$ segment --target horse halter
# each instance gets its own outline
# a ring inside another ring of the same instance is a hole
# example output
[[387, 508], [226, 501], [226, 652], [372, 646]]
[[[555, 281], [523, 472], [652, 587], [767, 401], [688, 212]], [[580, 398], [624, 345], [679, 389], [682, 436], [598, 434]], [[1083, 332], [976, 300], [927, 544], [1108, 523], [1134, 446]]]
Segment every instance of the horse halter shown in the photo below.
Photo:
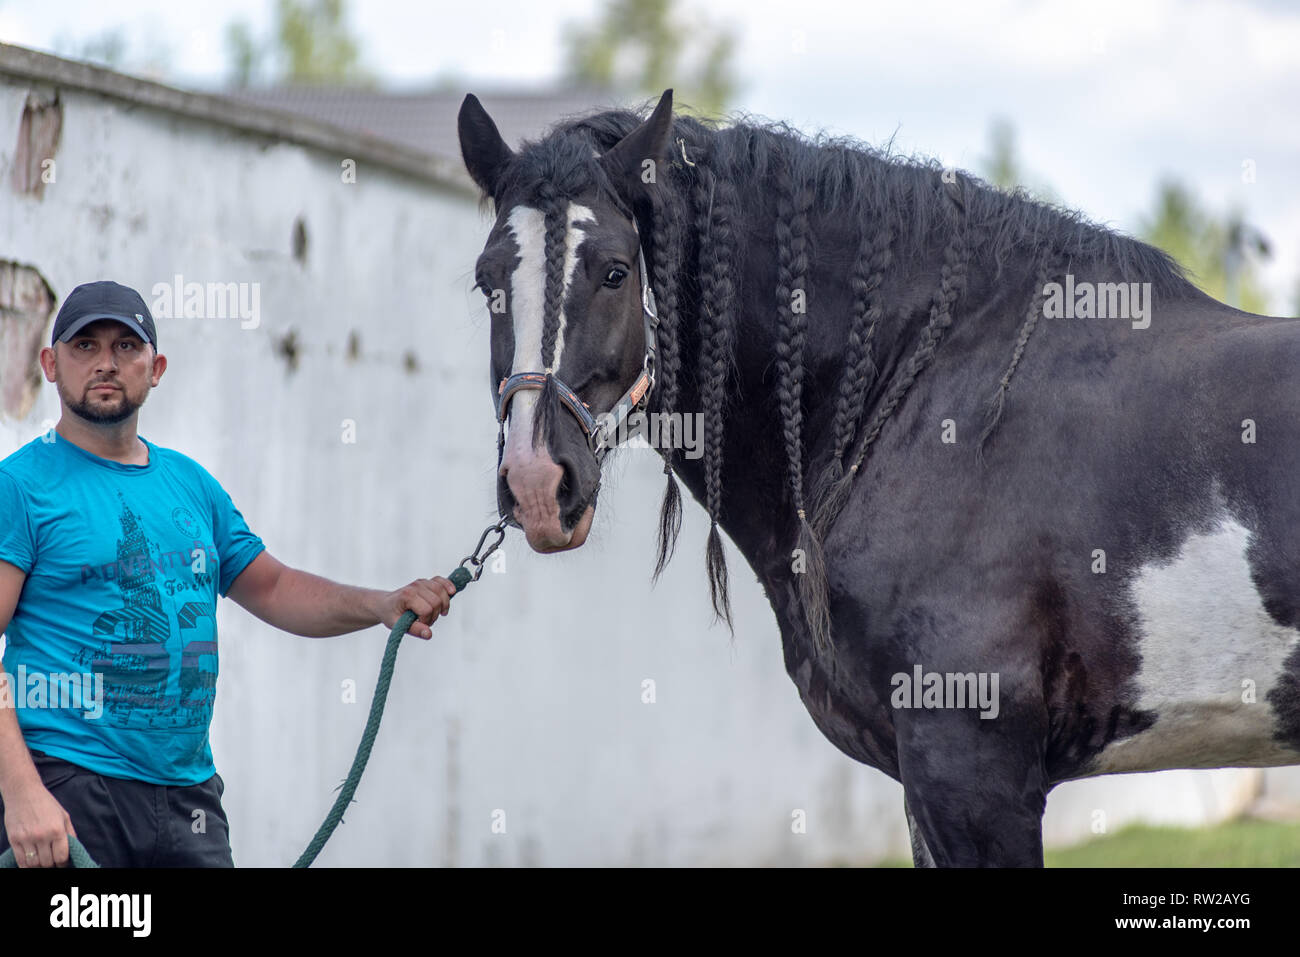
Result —
[[[645, 350], [641, 372], [608, 412], [597, 418], [584, 401], [552, 371], [552, 376], [562, 405], [576, 418], [587, 440], [588, 445], [599, 466], [609, 448], [608, 440], [634, 411], [644, 411], [648, 404], [648, 397], [655, 383], [658, 317], [635, 218], [632, 225], [638, 234], [638, 267], [640, 271], [642, 315], [644, 328]], [[496, 399], [496, 412], [499, 424], [498, 439], [498, 467], [503, 454], [505, 439], [504, 430], [511, 400], [515, 393], [527, 389], [542, 390], [545, 384], [546, 372], [519, 372], [504, 378], [499, 383]]]

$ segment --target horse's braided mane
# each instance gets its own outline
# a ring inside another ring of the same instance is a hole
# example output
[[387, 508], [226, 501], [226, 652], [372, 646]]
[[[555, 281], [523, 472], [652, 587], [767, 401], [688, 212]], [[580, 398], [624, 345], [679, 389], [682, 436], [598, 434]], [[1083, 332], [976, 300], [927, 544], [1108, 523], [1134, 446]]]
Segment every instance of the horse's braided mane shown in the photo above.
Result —
[[[1036, 282], [1008, 367], [991, 398], [980, 449], [997, 426], [1007, 389], [1037, 324], [1043, 284], [1068, 261], [1110, 267], [1121, 277], [1149, 282], [1158, 293], [1186, 294], [1191, 288], [1178, 265], [1162, 251], [1087, 220], [1083, 215], [1036, 201], [1023, 191], [1005, 192], [930, 160], [894, 157], [847, 137], [806, 136], [785, 124], [741, 120], [725, 125], [676, 115], [665, 187], [652, 189], [642, 226], [660, 318], [659, 402], [662, 412], [677, 412], [688, 332], [697, 333], [700, 353], [694, 367], [704, 419], [704, 471], [710, 527], [706, 555], [714, 612], [731, 626], [726, 567], [721, 542], [723, 429], [737, 333], [737, 229], [742, 216], [740, 186], [776, 185], [777, 396], [787, 463], [787, 481], [806, 565], [797, 582], [807, 624], [820, 649], [829, 641], [829, 618], [821, 542], [848, 499], [856, 473], [883, 426], [935, 354], [974, 264], [991, 268], [995, 280], [1013, 254], [1028, 260]], [[644, 122], [645, 111], [611, 110], [561, 122], [539, 141], [526, 143], [500, 177], [494, 196], [530, 195], [545, 215], [547, 278], [543, 357], [554, 356], [566, 202], [595, 188], [626, 211], [626, 205], [596, 159]], [[795, 306], [796, 292], [809, 302], [810, 216], [830, 213], [856, 230], [856, 252], [846, 280], [854, 298], [843, 371], [835, 393], [831, 460], [815, 483], [811, 511], [805, 500], [802, 390], [807, 313]], [[944, 256], [928, 319], [912, 354], [896, 375], [870, 421], [863, 422], [867, 395], [877, 376], [872, 343], [885, 309], [879, 291], [888, 271], [926, 256], [941, 241]], [[657, 578], [673, 550], [681, 522], [680, 494], [673, 471], [675, 457], [669, 441], [664, 466], [668, 479], [660, 512]], [[548, 376], [536, 421], [542, 435], [558, 413], [558, 398]], [[691, 264], [699, 296], [698, 326], [688, 331], [682, 321], [683, 290], [691, 287]]]
[[733, 271], [737, 239], [735, 222], [740, 211], [736, 189], [728, 179], [715, 176], [707, 166], [700, 166], [692, 194], [699, 247], [698, 277], [700, 296], [699, 328], [701, 343], [698, 383], [704, 421], [704, 465], [706, 484], [706, 505], [711, 519], [706, 551], [711, 597], [716, 616], [732, 626], [725, 558], [718, 527], [722, 517], [722, 475], [724, 415], [729, 381], [733, 376], [736, 315], [736, 285]]
[[799, 584], [806, 621], [818, 641], [829, 636], [829, 611], [825, 596], [825, 565], [819, 537], [815, 535], [806, 513], [804, 494], [803, 416], [802, 389], [805, 366], [803, 357], [807, 320], [807, 312], [810, 227], [809, 212], [815, 199], [815, 184], [795, 179], [788, 166], [778, 167], [777, 208], [774, 231], [777, 248], [776, 308], [778, 319], [778, 335], [776, 344], [777, 392], [788, 471], [788, 483], [798, 522], [795, 556], [802, 564]]
[[[677, 410], [682, 359], [679, 325], [679, 275], [683, 261], [683, 213], [676, 203], [669, 202], [663, 190], [651, 193], [655, 236], [649, 245], [652, 280], [659, 324], [658, 365], [661, 407], [665, 410]], [[664, 471], [668, 478], [660, 513], [657, 556], [653, 579], [657, 580], [672, 555], [681, 525], [680, 492], [673, 471], [679, 435], [673, 433], [674, 419], [666, 415], [670, 430], [665, 434], [662, 425], [660, 433], [665, 462]]]
[[548, 435], [559, 414], [559, 395], [552, 372], [557, 347], [563, 291], [565, 237], [567, 229], [567, 206], [551, 183], [544, 181], [538, 185], [537, 199], [544, 221], [544, 251], [546, 274], [541, 352], [546, 375], [533, 425], [532, 442], [535, 446], [541, 436]]
[[863, 412], [867, 394], [878, 373], [873, 352], [875, 330], [884, 311], [879, 289], [892, 258], [893, 230], [888, 224], [862, 224], [858, 248], [848, 282], [853, 293], [853, 313], [848, 337], [844, 371], [839, 386], [833, 425], [833, 448], [831, 461], [820, 476], [815, 497], [817, 506], [813, 529], [823, 538], [846, 501], [852, 486], [852, 473], [845, 475], [842, 458], [848, 452]]

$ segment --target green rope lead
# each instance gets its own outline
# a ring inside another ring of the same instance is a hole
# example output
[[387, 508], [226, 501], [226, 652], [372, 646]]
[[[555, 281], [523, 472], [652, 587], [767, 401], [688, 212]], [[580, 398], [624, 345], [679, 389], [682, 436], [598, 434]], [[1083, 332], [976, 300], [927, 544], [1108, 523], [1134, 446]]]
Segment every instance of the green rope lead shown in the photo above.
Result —
[[[68, 836], [69, 854], [69, 865], [75, 868], [94, 869], [100, 868], [86, 849], [77, 838], [70, 834]], [[14, 851], [11, 847], [0, 856], [0, 869], [17, 868], [17, 864]]]
[[[366, 726], [350, 771], [333, 806], [310, 843], [293, 867], [306, 868], [310, 866], [341, 821], [344, 811], [351, 801], [368, 761], [380, 725], [401, 639], [417, 618], [414, 612], [407, 610], [398, 621], [391, 632], [382, 661], [379, 677]], [[471, 573], [462, 565], [447, 576], [459, 593], [473, 580]]]

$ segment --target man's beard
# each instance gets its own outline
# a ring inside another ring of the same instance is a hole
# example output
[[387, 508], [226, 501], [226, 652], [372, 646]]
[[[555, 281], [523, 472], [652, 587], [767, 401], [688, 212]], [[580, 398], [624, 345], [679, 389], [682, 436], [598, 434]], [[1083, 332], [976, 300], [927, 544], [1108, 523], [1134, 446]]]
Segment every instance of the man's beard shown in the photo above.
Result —
[[142, 406], [147, 395], [142, 396], [139, 402], [134, 402], [124, 388], [119, 387], [120, 402], [112, 407], [93, 402], [88, 391], [85, 399], [78, 401], [66, 392], [62, 397], [68, 409], [82, 419], [97, 424], [112, 425], [126, 420]]

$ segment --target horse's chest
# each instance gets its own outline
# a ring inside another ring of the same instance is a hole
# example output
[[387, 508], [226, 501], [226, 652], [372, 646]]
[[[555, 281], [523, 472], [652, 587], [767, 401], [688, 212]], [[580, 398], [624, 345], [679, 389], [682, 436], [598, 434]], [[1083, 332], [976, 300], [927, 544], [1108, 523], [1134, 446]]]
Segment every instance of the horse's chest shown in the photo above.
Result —
[[1249, 531], [1229, 517], [1209, 533], [1189, 536], [1172, 562], [1145, 564], [1128, 584], [1128, 598], [1135, 613], [1140, 665], [1132, 683], [1137, 692], [1136, 708], [1157, 715], [1153, 725], [1138, 734], [1109, 743], [1097, 756], [1089, 774], [1180, 768], [1281, 765], [1300, 762], [1300, 753], [1278, 741], [1279, 713], [1294, 711], [1295, 675], [1300, 631], [1276, 623], [1266, 611], [1251, 572]]
[[813, 722], [827, 739], [844, 753], [897, 779], [898, 764], [891, 724], [874, 697], [846, 692], [827, 679], [826, 673], [810, 658], [802, 658], [793, 668], [789, 668], [790, 655], [787, 651], [787, 660], [789, 673]]
[[830, 742], [846, 754], [897, 779], [898, 763], [891, 721], [882, 701], [868, 690], [861, 687], [846, 688], [840, 684], [844, 676], [837, 678], [830, 673], [829, 660], [816, 652], [799, 615], [792, 587], [787, 583], [770, 577], [765, 586], [770, 597], [782, 632], [782, 643], [786, 669], [815, 725]]

